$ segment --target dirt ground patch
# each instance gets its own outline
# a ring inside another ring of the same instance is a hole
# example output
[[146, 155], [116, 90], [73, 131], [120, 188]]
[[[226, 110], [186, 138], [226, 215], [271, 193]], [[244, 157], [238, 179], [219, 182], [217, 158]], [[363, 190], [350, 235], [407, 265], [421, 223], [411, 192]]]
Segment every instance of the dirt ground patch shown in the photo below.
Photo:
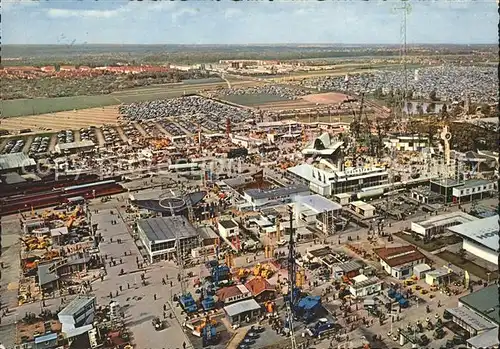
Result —
[[462, 240], [461, 238], [455, 235], [438, 237], [426, 243], [425, 244], [422, 238], [416, 239], [410, 235], [401, 232], [399, 233], [393, 234], [408, 242], [418, 247], [430, 252], [440, 249], [447, 246], [456, 244], [461, 242]]
[[316, 104], [312, 103], [302, 100], [287, 100], [289, 101], [275, 102], [266, 103], [258, 105], [259, 109], [272, 111], [285, 110], [311, 109], [317, 107]]
[[38, 115], [34, 116], [14, 117], [1, 120], [0, 128], [12, 131], [18, 131], [22, 129], [30, 129], [34, 132], [49, 131], [57, 131], [71, 129], [77, 129], [91, 126], [112, 125], [116, 125], [119, 113], [117, 106], [110, 106], [112, 107], [95, 108]]
[[333, 92], [328, 93], [314, 94], [313, 94], [302, 97], [302, 99], [310, 103], [317, 104], [315, 103], [322, 104], [339, 104], [343, 101], [347, 99], [349, 96], [345, 94]]
[[437, 254], [437, 256], [448, 262], [449, 262], [455, 265], [484, 280], [494, 280], [498, 278], [498, 272], [491, 272], [488, 278], [488, 270], [482, 267], [471, 261], [462, 259], [460, 256], [449, 251], [444, 251]]

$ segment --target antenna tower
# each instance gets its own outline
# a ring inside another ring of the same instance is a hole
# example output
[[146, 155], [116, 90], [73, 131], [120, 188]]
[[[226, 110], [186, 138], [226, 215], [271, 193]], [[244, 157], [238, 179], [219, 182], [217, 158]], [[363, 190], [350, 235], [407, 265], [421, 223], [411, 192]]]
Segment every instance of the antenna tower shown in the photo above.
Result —
[[287, 314], [288, 324], [290, 332], [291, 344], [291, 349], [298, 349], [293, 329], [294, 306], [294, 293], [296, 286], [296, 276], [297, 270], [295, 260], [295, 243], [294, 238], [293, 219], [294, 213], [292, 207], [289, 207], [290, 229], [289, 249], [288, 262], [288, 270], [289, 292], [289, 301], [287, 305]]
[[406, 107], [408, 96], [408, 83], [407, 60], [407, 17], [411, 10], [410, 3], [406, 0], [401, 0], [402, 6], [394, 8], [402, 11], [402, 16], [400, 28], [400, 35], [401, 39], [400, 46], [400, 62], [403, 72], [403, 87], [401, 90], [401, 94], [398, 98], [395, 108], [395, 112], [396, 118], [401, 120], [406, 119], [404, 109]]
[[185, 200], [188, 212], [188, 217], [187, 217], [190, 223], [194, 223], [195, 222], [195, 218], [194, 213], [190, 196], [187, 193]]
[[[179, 280], [181, 288], [181, 293], [182, 295], [186, 294], [186, 288], [187, 290], [186, 283], [184, 273], [184, 266], [180, 240], [179, 235], [180, 234], [176, 234], [175, 244], [176, 248], [176, 254], [179, 272], [179, 276], [180, 280]], [[173, 218], [175, 216], [175, 212], [173, 206], [171, 202], [169, 202], [169, 207], [171, 215]]]

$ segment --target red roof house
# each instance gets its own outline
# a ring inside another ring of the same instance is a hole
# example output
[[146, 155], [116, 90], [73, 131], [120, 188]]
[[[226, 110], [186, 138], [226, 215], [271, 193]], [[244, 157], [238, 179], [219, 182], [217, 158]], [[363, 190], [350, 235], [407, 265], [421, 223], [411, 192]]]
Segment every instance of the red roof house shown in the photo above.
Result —
[[267, 300], [274, 299], [276, 290], [265, 278], [258, 276], [246, 282], [245, 287], [250, 291], [253, 296], [258, 302], [262, 302]]

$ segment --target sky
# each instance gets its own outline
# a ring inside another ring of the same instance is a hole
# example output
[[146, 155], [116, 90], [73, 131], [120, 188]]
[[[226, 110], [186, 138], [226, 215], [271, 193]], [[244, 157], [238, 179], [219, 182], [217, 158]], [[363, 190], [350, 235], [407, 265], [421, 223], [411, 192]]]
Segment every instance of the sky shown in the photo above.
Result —
[[[2, 44], [236, 44], [310, 43], [339, 44], [399, 44], [401, 40], [401, 25], [403, 16], [402, 3], [398, 1], [327, 0], [322, 2], [312, 0], [292, 1], [240, 1], [222, 0], [218, 2], [209, 0], [175, 1], [152, 1], [102, 0], [98, 1], [86, 0], [2, 0]], [[407, 43], [419, 43], [494, 44], [498, 42], [498, 13], [496, 0], [410, 0], [411, 8], [407, 15]]]

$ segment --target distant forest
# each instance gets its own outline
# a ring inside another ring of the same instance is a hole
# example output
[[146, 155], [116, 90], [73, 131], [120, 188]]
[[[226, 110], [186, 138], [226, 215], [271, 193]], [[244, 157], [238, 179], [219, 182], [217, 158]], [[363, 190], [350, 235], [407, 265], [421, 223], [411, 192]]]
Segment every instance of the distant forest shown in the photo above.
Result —
[[[400, 55], [400, 47], [396, 45], [257, 45], [163, 45], [3, 45], [2, 50], [2, 66], [24, 65], [81, 64], [94, 66], [121, 63], [152, 64], [173, 63], [184, 64], [207, 63], [215, 63], [220, 60], [235, 59], [262, 60], [292, 60], [311, 59], [373, 57], [395, 57]], [[464, 55], [480, 55], [484, 57], [495, 57], [495, 46], [491, 45], [410, 45], [407, 50], [408, 55], [419, 56]]]

